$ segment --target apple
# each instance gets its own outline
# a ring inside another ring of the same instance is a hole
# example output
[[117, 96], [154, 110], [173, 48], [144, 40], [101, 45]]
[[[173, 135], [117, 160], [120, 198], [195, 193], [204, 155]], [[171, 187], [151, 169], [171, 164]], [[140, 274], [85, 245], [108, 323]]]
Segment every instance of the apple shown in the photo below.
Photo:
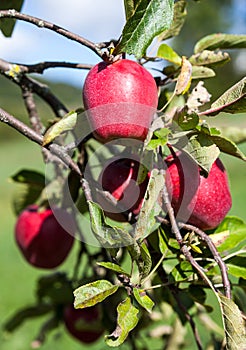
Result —
[[166, 176], [166, 185], [176, 217], [180, 221], [187, 222], [196, 226], [201, 229], [206, 230], [212, 229], [218, 226], [231, 208], [232, 202], [228, 181], [227, 173], [220, 159], [216, 159], [211, 168], [208, 177], [201, 176], [201, 170], [197, 164], [189, 157], [185, 153], [179, 152], [175, 156], [170, 155], [164, 160], [167, 167]]
[[[148, 185], [149, 176], [147, 174], [144, 180], [140, 183], [137, 182], [138, 174], [140, 163], [138, 160], [129, 158], [117, 158], [116, 159], [105, 165], [99, 177], [99, 182], [101, 183], [103, 190], [110, 192], [112, 195], [118, 202], [120, 209], [130, 212], [134, 215], [137, 215], [140, 211], [143, 201], [146, 189]], [[101, 206], [105, 209], [104, 205]]]
[[63, 317], [65, 326], [68, 332], [75, 338], [84, 343], [92, 343], [96, 341], [96, 340], [100, 338], [104, 331], [101, 322], [101, 310], [96, 306], [89, 307], [82, 309], [75, 309], [73, 305], [69, 305], [65, 307]]
[[[71, 235], [60, 225], [51, 209], [41, 209], [36, 205], [32, 205], [23, 210], [17, 220], [15, 228], [15, 237], [17, 244], [26, 260], [32, 265], [39, 268], [49, 269], [54, 268], [61, 264], [65, 260], [73, 245], [74, 241], [74, 237]], [[62, 219], [75, 233], [75, 224], [71, 215], [63, 209], [57, 208], [53, 211], [61, 217], [62, 215]]]
[[126, 59], [121, 59], [111, 63], [102, 61], [92, 68], [86, 77], [83, 89], [83, 98], [84, 106], [87, 111], [88, 120], [95, 137], [102, 142], [106, 142], [113, 139], [124, 138], [130, 138], [142, 140], [146, 138], [149, 127], [155, 114], [158, 102], [158, 93], [157, 86], [153, 77], [145, 68], [136, 62]]

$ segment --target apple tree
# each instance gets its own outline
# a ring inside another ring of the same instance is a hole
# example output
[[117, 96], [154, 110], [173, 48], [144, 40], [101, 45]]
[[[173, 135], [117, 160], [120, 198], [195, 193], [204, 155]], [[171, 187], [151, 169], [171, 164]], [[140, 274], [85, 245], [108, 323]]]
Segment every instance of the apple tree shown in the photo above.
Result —
[[[37, 279], [36, 305], [28, 305], [15, 313], [4, 325], [5, 331], [13, 332], [25, 320], [46, 315], [47, 320], [32, 344], [36, 347], [42, 345], [50, 331], [64, 325], [69, 333], [84, 344], [101, 340], [105, 349], [122, 345], [130, 349], [190, 349], [195, 342], [197, 349], [246, 349], [245, 324], [245, 247], [246, 223], [240, 218], [228, 215], [232, 202], [227, 172], [219, 157], [224, 153], [236, 158], [244, 165], [246, 157], [238, 145], [246, 140], [246, 131], [235, 127], [221, 128], [210, 127], [210, 120], [219, 115], [229, 117], [236, 113], [246, 113], [246, 76], [214, 99], [204, 85], [204, 81], [214, 77], [218, 66], [226, 64], [231, 58], [227, 50], [246, 48], [246, 35], [219, 33], [207, 35], [196, 42], [191, 56], [187, 57], [184, 52], [176, 52], [166, 40], [179, 36], [187, 15], [187, 0], [124, 0], [126, 22], [119, 39], [106, 38], [105, 42], [95, 43], [53, 23], [21, 12], [23, 0], [13, 0], [0, 3], [0, 29], [5, 36], [11, 37], [15, 21], [24, 21], [41, 29], [45, 28], [84, 46], [98, 57], [98, 64], [41, 61], [33, 64], [6, 61], [3, 56], [0, 60], [0, 74], [20, 87], [29, 119], [29, 126], [0, 107], [0, 121], [40, 146], [46, 171], [42, 173], [28, 169], [17, 169], [11, 179], [25, 187], [25, 192], [13, 202], [16, 216], [15, 239], [21, 253], [30, 265], [38, 269], [45, 269], [46, 275]], [[42, 74], [45, 70], [60, 68], [90, 70], [85, 80], [78, 110], [68, 110], [63, 101], [37, 79], [32, 77], [32, 73]], [[74, 243], [80, 246], [73, 271], [51, 270], [64, 262]], [[40, 115], [33, 95], [39, 96], [52, 110], [53, 120], [45, 123]], [[214, 307], [213, 297], [219, 307], [222, 325], [216, 324], [211, 315]], [[155, 69], [155, 76], [151, 75], [149, 68]], [[193, 334], [192, 340], [187, 330]]]

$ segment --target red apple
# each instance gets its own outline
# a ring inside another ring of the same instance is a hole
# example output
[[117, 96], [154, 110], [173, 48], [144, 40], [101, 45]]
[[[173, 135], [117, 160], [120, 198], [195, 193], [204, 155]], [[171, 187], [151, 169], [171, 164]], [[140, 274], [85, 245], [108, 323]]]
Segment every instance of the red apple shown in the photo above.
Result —
[[156, 84], [152, 75], [142, 66], [136, 62], [126, 59], [121, 59], [113, 63], [100, 62], [90, 70], [85, 81], [83, 91], [83, 100], [89, 122], [96, 138], [103, 142], [113, 139], [122, 138], [131, 138], [145, 140], [150, 125], [157, 107], [158, 99], [158, 93]]
[[110, 162], [110, 163], [105, 166], [100, 175], [99, 180], [102, 186], [103, 190], [108, 191], [112, 194], [114, 198], [118, 201], [122, 210], [130, 212], [136, 215], [140, 212], [148, 182], [148, 176], [140, 183], [137, 182], [139, 168], [140, 164], [138, 160], [127, 158], [120, 158]]
[[178, 153], [175, 157], [171, 155], [166, 158], [165, 162], [167, 166], [166, 179], [166, 185], [177, 219], [194, 225], [201, 229], [206, 230], [212, 229], [218, 226], [222, 221], [230, 209], [232, 204], [227, 175], [226, 171], [220, 159], [216, 159], [212, 166], [207, 178], [201, 175], [199, 166], [186, 155], [183, 153]]
[[[74, 241], [74, 237], [71, 235], [60, 225], [51, 209], [39, 210], [38, 205], [31, 205], [24, 210], [20, 215], [17, 220], [15, 228], [15, 239], [25, 259], [32, 265], [36, 267], [49, 269], [54, 268], [61, 264], [65, 260], [73, 245]], [[70, 225], [71, 229], [75, 232], [75, 225], [71, 215], [67, 212], [65, 210], [56, 208], [55, 211], [66, 223], [66, 225]]]
[[63, 319], [64, 317], [64, 323], [66, 328], [71, 335], [80, 341], [84, 343], [91, 343], [95, 342], [99, 338], [100, 338], [104, 331], [101, 324], [101, 316], [100, 309], [96, 306], [94, 306], [82, 309], [75, 309], [73, 305], [68, 305], [70, 306], [65, 307], [64, 312]]

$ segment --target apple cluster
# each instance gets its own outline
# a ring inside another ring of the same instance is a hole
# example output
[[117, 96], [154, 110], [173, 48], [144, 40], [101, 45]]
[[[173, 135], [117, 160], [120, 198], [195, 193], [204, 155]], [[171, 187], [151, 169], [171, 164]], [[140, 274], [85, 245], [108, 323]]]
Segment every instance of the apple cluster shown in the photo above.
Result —
[[[95, 138], [104, 143], [114, 139], [131, 138], [144, 141], [146, 137], [157, 108], [158, 98], [158, 91], [154, 78], [144, 67], [137, 63], [127, 59], [121, 59], [113, 63], [101, 62], [92, 68], [85, 81], [83, 92], [83, 99], [88, 119]], [[231, 207], [231, 196], [229, 188], [227, 174], [222, 162], [218, 159], [213, 164], [208, 177], [204, 177], [200, 168], [191, 158], [181, 152], [174, 152], [163, 160], [166, 171], [166, 178], [165, 183], [177, 219], [195, 225], [201, 229], [206, 230], [212, 229], [219, 225]], [[143, 202], [145, 192], [148, 185], [149, 171], [146, 175], [146, 179], [139, 184], [137, 180], [140, 163], [137, 159], [127, 159], [123, 157], [112, 161], [103, 168], [99, 179], [103, 189], [110, 192], [119, 203], [123, 209], [135, 216], [139, 213]]]

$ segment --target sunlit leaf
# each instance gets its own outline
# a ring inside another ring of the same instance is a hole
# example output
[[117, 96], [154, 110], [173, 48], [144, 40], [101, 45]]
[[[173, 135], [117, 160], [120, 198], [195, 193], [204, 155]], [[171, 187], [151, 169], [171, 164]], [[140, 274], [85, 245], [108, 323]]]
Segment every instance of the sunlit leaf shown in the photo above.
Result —
[[116, 272], [120, 274], [126, 275], [126, 276], [130, 277], [130, 274], [128, 273], [118, 265], [110, 262], [97, 262], [97, 265], [101, 266], [112, 271]]
[[224, 64], [230, 61], [230, 57], [228, 53], [220, 51], [215, 51], [205, 50], [203, 51], [193, 55], [189, 58], [189, 60], [192, 65], [201, 66], [210, 66], [212, 67]]
[[192, 77], [192, 66], [191, 64], [186, 57], [183, 56], [182, 59], [181, 70], [179, 75], [177, 81], [175, 89], [176, 96], [177, 95], [183, 94], [187, 92], [190, 86]]
[[232, 300], [227, 298], [220, 293], [219, 292], [218, 297], [222, 312], [223, 319], [226, 337], [226, 341], [227, 349], [234, 350], [241, 350], [246, 348], [246, 338], [244, 321], [242, 317], [241, 313], [238, 307]]
[[114, 53], [118, 54], [122, 52], [125, 52], [129, 54], [134, 54], [138, 59], [144, 56], [147, 48], [150, 44], [155, 36], [159, 34], [170, 27], [172, 21], [173, 15], [173, 0], [141, 0], [138, 5], [133, 15], [127, 21], [123, 30], [121, 39], [119, 43], [116, 47]]
[[154, 306], [154, 302], [152, 300], [146, 293], [143, 289], [133, 288], [133, 293], [135, 298], [140, 305], [149, 312], [151, 312]]
[[199, 114], [201, 115], [205, 115], [212, 116], [216, 115], [221, 112], [232, 113], [230, 114], [239, 113], [245, 113], [246, 111], [246, 77], [244, 77], [244, 78], [234, 85], [218, 98], [211, 106], [211, 108]]
[[[236, 277], [245, 279], [246, 281], [246, 256], [241, 255], [230, 258], [229, 260], [226, 260], [226, 265], [228, 269], [228, 273]], [[245, 250], [245, 255], [246, 253], [246, 249]], [[246, 248], [246, 246], [244, 247]]]
[[215, 76], [215, 74], [214, 70], [205, 66], [199, 66], [193, 65], [192, 68], [192, 79], [203, 79], [210, 78]]
[[174, 5], [174, 11], [173, 20], [171, 25], [169, 29], [166, 30], [158, 36], [159, 41], [163, 41], [175, 36], [177, 36], [182, 28], [186, 18], [187, 13], [186, 8], [187, 2], [182, 0], [177, 2]]
[[157, 54], [157, 57], [159, 57], [163, 59], [171, 62], [177, 65], [181, 65], [182, 60], [180, 56], [169, 46], [165, 44], [163, 44], [159, 46]]
[[194, 51], [196, 53], [200, 52], [206, 49], [208, 50], [225, 49], [242, 48], [246, 48], [246, 35], [229, 34], [217, 33], [218, 34], [213, 34], [206, 36], [197, 42], [195, 46]]
[[44, 146], [48, 144], [54, 140], [56, 138], [65, 132], [70, 131], [68, 130], [73, 130], [77, 122], [77, 116], [78, 116], [77, 112], [71, 111], [73, 112], [70, 112], [57, 122], [48, 129], [45, 133], [43, 137], [43, 143], [42, 145]]
[[138, 322], [138, 315], [139, 311], [136, 307], [132, 305], [130, 297], [128, 297], [118, 305], [117, 310], [117, 324], [116, 328], [113, 333], [112, 333], [106, 337], [106, 343], [108, 346], [115, 347], [120, 346], [126, 339], [130, 331], [135, 328]]
[[80, 287], [75, 290], [74, 293], [75, 298], [74, 305], [75, 308], [84, 308], [93, 306], [98, 303], [99, 303], [105, 299], [109, 296], [113, 294], [117, 291], [119, 287], [118, 285], [114, 285], [110, 282], [106, 280], [99, 280], [87, 284]]

